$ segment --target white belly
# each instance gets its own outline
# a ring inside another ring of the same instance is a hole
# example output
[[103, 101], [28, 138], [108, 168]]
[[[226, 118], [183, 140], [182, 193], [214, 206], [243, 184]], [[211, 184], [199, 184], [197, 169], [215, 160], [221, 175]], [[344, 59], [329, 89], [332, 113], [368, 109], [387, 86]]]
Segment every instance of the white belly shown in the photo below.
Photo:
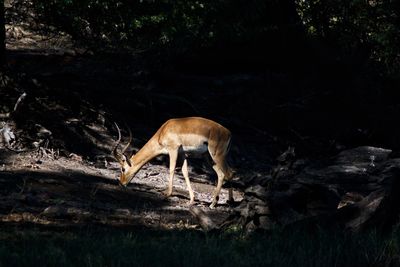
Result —
[[208, 151], [208, 147], [207, 144], [200, 144], [202, 145], [192, 146], [182, 146], [182, 150], [186, 153], [193, 154], [203, 154], [207, 152]]

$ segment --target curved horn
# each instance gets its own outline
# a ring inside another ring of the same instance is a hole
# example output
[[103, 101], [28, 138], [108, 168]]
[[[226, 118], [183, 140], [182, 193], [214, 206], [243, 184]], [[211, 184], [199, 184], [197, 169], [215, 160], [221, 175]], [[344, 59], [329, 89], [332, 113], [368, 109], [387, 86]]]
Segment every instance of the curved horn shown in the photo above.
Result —
[[126, 125], [127, 128], [129, 132], [129, 140], [125, 147], [123, 148], [122, 153], [123, 155], [127, 149], [130, 145], [132, 140], [132, 133], [129, 127]]
[[121, 163], [122, 161], [122, 159], [121, 154], [118, 153], [117, 149], [120, 143], [121, 139], [121, 134], [120, 129], [115, 121], [114, 123], [117, 129], [118, 133], [118, 139], [115, 145], [112, 150], [112, 152], [117, 161]]

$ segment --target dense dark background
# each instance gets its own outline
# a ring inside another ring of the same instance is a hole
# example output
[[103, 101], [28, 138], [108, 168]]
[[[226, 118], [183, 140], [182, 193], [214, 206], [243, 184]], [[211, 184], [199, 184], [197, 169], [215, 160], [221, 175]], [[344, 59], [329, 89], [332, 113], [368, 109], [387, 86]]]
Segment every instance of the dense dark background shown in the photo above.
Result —
[[[64, 111], [55, 111], [44, 119], [39, 107], [33, 105], [34, 99], [27, 100], [31, 105], [27, 112], [32, 114], [31, 120], [57, 130], [61, 125], [49, 125], [73, 116], [84, 116], [88, 124], [99, 114], [103, 114], [112, 128], [112, 121], [124, 121], [144, 140], [166, 119], [194, 115], [212, 118], [227, 126], [238, 136], [266, 138], [264, 143], [277, 142], [280, 152], [271, 152], [274, 157], [289, 145], [294, 145], [297, 151], [306, 155], [334, 154], [346, 148], [362, 145], [373, 145], [397, 150], [400, 145], [397, 137], [400, 133], [397, 119], [400, 113], [398, 85], [400, 81], [399, 4], [393, 1], [346, 1], [340, 4], [333, 1], [221, 1], [91, 1], [55, 0], [47, 1], [5, 0], [5, 21], [7, 32], [8, 52], [2, 49], [4, 64], [28, 94], [36, 99], [49, 99], [65, 106]], [[42, 36], [42, 43], [54, 36], [70, 36], [68, 48], [60, 46], [35, 49], [31, 47], [18, 48], [12, 41], [25, 32], [21, 28]], [[80, 136], [67, 135], [63, 137], [70, 151], [85, 153], [89, 149], [81, 145], [73, 146], [69, 140], [79, 140]], [[7, 103], [3, 103], [2, 111], [9, 111], [19, 94], [15, 93]], [[16, 114], [15, 119], [21, 126], [26, 124], [27, 117]], [[89, 103], [90, 108], [81, 108]]]
[[[400, 58], [399, 3], [392, 1], [345, 1], [339, 4], [334, 1], [275, 1], [271, 0], [233, 1], [107, 1], [39, 0], [30, 4], [37, 14], [36, 23], [41, 22], [72, 35], [75, 41], [97, 53], [139, 51], [143, 54], [152, 74], [158, 82], [176, 87], [183, 82], [172, 75], [177, 72], [186, 75], [194, 74], [215, 77], [231, 77], [221, 85], [242, 83], [241, 87], [236, 86], [209, 111], [210, 116], [232, 117], [248, 122], [258, 128], [274, 132], [278, 135], [293, 135], [294, 131], [300, 135], [335, 140], [354, 145], [369, 143], [397, 148], [399, 131], [397, 120], [399, 115], [398, 92]], [[219, 90], [218, 84], [209, 90]]]

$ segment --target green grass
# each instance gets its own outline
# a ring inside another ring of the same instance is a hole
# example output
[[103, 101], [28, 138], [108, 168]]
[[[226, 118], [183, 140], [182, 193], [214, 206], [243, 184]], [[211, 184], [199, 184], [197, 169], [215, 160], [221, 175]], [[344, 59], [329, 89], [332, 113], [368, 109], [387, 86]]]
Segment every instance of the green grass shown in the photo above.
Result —
[[292, 233], [280, 231], [268, 234], [259, 234], [245, 238], [239, 234], [205, 235], [199, 232], [187, 231], [154, 231], [141, 229], [135, 230], [121, 230], [98, 228], [91, 228], [71, 231], [47, 231], [36, 229], [6, 229], [0, 230], [0, 266], [178, 266], [325, 266], [385, 266], [395, 256], [399, 253], [400, 231], [395, 231], [392, 235], [384, 237], [374, 232], [354, 235], [349, 234], [318, 231], [313, 234], [307, 234], [303, 232]]

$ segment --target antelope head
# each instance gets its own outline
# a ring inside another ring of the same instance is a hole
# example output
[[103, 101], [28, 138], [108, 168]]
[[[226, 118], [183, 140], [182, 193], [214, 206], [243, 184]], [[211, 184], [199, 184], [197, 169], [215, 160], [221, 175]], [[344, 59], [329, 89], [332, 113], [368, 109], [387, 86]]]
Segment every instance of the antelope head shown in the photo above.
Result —
[[130, 137], [128, 142], [126, 146], [123, 148], [121, 152], [118, 152], [117, 149], [121, 141], [121, 132], [117, 124], [115, 122], [115, 125], [118, 131], [118, 139], [112, 151], [113, 155], [117, 161], [118, 161], [121, 166], [121, 173], [119, 181], [120, 185], [127, 186], [131, 179], [130, 177], [134, 175], [131, 175], [132, 163], [130, 157], [126, 156], [125, 152], [126, 150], [129, 146], [132, 140], [132, 134], [129, 128], [128, 127]]

